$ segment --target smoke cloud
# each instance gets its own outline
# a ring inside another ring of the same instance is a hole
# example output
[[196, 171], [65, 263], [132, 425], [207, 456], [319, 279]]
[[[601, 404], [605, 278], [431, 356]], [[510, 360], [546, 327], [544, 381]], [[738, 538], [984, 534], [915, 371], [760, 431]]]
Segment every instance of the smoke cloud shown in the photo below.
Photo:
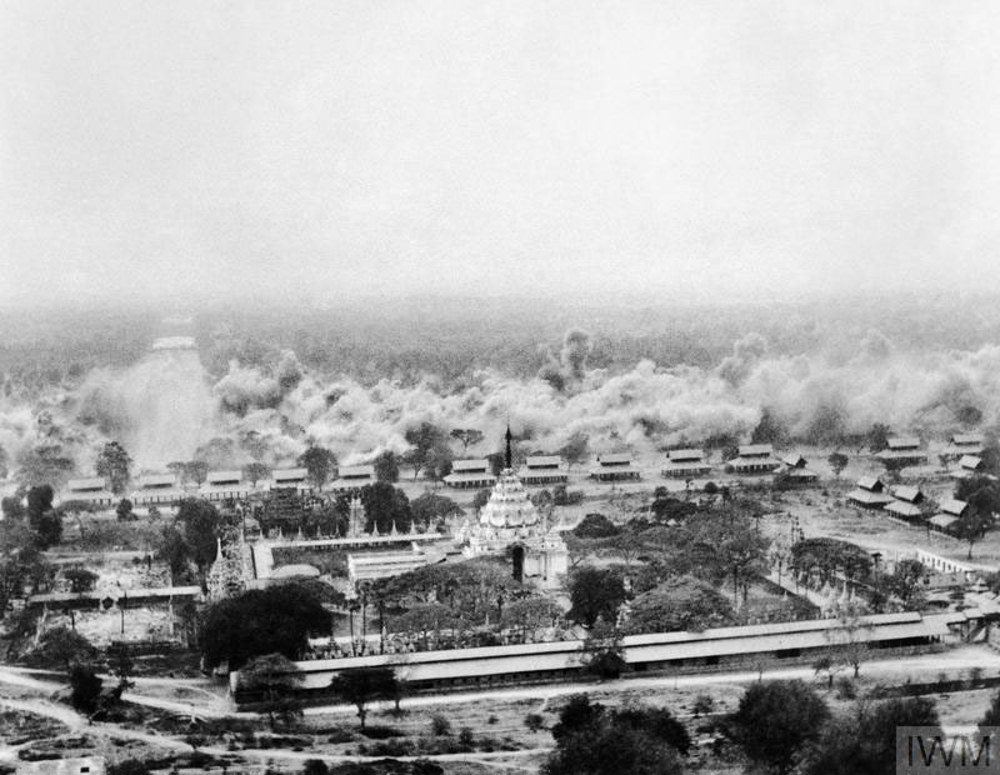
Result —
[[593, 338], [576, 329], [566, 334], [561, 352], [535, 379], [516, 379], [489, 368], [474, 373], [458, 388], [431, 377], [411, 386], [388, 380], [367, 386], [349, 377], [331, 377], [305, 369], [290, 350], [275, 356], [271, 364], [246, 365], [233, 360], [226, 374], [212, 385], [194, 351], [156, 351], [126, 371], [94, 370], [74, 391], [54, 388], [31, 405], [0, 398], [0, 442], [12, 460], [41, 442], [57, 440], [75, 460], [79, 474], [90, 474], [97, 449], [110, 438], [122, 441], [141, 469], [161, 469], [172, 460], [188, 460], [199, 454], [218, 467], [237, 466], [258, 458], [271, 465], [290, 464], [311, 443], [327, 446], [346, 464], [364, 461], [385, 450], [406, 451], [405, 430], [425, 421], [447, 430], [456, 427], [481, 429], [486, 439], [469, 454], [494, 452], [509, 416], [514, 431], [540, 450], [555, 451], [577, 432], [588, 435], [595, 451], [628, 445], [638, 453], [730, 434], [746, 439], [760, 419], [763, 407], [797, 439], [832, 443], [845, 434], [862, 434], [878, 421], [895, 430], [942, 437], [963, 427], [1000, 425], [1000, 347], [991, 345], [975, 351], [901, 352], [879, 332], [869, 332], [851, 357], [834, 361], [821, 356], [773, 354], [763, 337], [750, 333], [734, 344], [733, 353], [714, 368], [683, 366], [665, 368], [645, 359], [623, 374], [587, 368]]

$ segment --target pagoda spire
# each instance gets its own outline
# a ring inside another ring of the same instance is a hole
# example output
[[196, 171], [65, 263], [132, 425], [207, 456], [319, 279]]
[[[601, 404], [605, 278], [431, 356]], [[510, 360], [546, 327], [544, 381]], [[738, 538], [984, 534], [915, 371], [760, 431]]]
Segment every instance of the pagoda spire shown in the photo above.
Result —
[[510, 470], [512, 470], [512, 436], [509, 423], [508, 421], [505, 437], [506, 444], [505, 459], [505, 467]]

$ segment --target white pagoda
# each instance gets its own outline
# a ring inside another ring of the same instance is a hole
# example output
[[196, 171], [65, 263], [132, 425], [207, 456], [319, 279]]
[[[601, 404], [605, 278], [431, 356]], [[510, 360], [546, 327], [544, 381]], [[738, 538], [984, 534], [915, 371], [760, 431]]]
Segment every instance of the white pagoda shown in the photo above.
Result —
[[511, 449], [512, 437], [508, 426], [506, 437], [506, 466], [499, 476], [488, 502], [479, 512], [478, 523], [471, 525], [465, 523], [456, 538], [465, 543], [464, 554], [469, 557], [509, 554], [512, 560], [514, 578], [545, 588], [558, 588], [568, 570], [568, 551], [560, 532], [551, 529], [530, 499], [521, 481], [513, 472]]

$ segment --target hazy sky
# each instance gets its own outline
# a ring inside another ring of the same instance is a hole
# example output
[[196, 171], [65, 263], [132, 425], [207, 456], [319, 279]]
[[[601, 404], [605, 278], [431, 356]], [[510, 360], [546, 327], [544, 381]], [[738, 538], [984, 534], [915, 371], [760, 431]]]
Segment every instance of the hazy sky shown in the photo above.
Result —
[[332, 299], [345, 292], [718, 292], [757, 296], [824, 290], [997, 285], [1000, 196], [1000, 4], [994, 1], [718, 2], [702, 0], [494, 2], [299, 2], [4, 0], [0, 4], [0, 300], [21, 301], [47, 289], [60, 295], [158, 297], [182, 293], [287, 293]]

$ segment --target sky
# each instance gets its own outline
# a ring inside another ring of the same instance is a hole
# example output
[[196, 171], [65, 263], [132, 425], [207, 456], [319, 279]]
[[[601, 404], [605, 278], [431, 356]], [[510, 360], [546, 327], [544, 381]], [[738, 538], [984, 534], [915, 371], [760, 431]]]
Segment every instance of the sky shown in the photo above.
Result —
[[0, 0], [0, 304], [36, 303], [44, 294], [64, 299], [282, 298], [323, 302], [356, 295], [652, 295], [751, 299], [995, 285], [1000, 203], [1000, 3], [938, 0], [744, 2], [709, 0], [402, 1]]

